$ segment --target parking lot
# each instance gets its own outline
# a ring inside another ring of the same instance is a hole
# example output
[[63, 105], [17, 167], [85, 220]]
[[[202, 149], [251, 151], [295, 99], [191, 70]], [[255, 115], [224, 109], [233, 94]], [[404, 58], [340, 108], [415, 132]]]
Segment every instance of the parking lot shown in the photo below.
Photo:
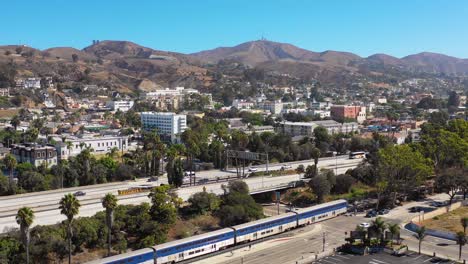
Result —
[[312, 263], [321, 264], [395, 264], [422, 264], [439, 263], [454, 264], [458, 262], [424, 255], [419, 255], [415, 252], [411, 252], [406, 255], [402, 256], [394, 256], [387, 253], [381, 253], [364, 256], [344, 254], [341, 253], [323, 258], [318, 260]]

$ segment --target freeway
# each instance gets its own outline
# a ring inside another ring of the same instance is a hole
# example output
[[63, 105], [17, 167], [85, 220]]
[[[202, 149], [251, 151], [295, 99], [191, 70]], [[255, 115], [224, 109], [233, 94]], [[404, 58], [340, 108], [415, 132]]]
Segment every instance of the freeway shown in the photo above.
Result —
[[[82, 205], [79, 216], [90, 216], [102, 210], [101, 199], [106, 193], [111, 193], [118, 194], [116, 191], [140, 186], [144, 184], [149, 184], [156, 186], [162, 183], [168, 183], [165, 178], [158, 182], [146, 182], [146, 179], [140, 179], [136, 181], [123, 182], [71, 188], [50, 191], [16, 195], [12, 196], [0, 197], [1, 208], [0, 209], [0, 233], [17, 227], [14, 217], [18, 209], [24, 206], [31, 207], [35, 212], [36, 218], [33, 225], [44, 225], [56, 223], [65, 219], [60, 213], [58, 209], [58, 201], [67, 193], [72, 193], [79, 190], [86, 192], [86, 195], [78, 197]], [[245, 181], [249, 186], [251, 192], [260, 192], [264, 189], [273, 189], [278, 186], [283, 186], [300, 179], [300, 175], [291, 175], [271, 177], [272, 176], [246, 178]], [[335, 169], [337, 173], [344, 173], [349, 169], [355, 167], [361, 160], [352, 160], [342, 156], [334, 158], [324, 158], [319, 161], [319, 168]], [[202, 191], [204, 187], [208, 192], [212, 192], [216, 194], [222, 194], [224, 190], [220, 187], [226, 182], [219, 182], [180, 188], [176, 191], [183, 200], [186, 200], [194, 193]], [[142, 202], [148, 202], [147, 193], [140, 193], [131, 195], [119, 196], [119, 204], [138, 204]], [[213, 170], [210, 171], [197, 172], [197, 179], [208, 178], [222, 177], [227, 175], [236, 176], [231, 172]], [[290, 165], [294, 168], [301, 164], [305, 166], [313, 163], [313, 161], [304, 161], [300, 162], [295, 162], [279, 164], [273, 164], [268, 168], [271, 170], [277, 170], [284, 164]], [[259, 171], [267, 169], [262, 166], [258, 166]]]

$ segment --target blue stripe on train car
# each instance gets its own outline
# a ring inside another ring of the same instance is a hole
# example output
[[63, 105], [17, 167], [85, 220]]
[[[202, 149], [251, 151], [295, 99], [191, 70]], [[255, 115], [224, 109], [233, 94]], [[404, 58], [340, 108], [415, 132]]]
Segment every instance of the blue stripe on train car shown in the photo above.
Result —
[[299, 219], [309, 218], [309, 217], [328, 212], [340, 209], [345, 208], [347, 207], [347, 203], [341, 203], [341, 204], [330, 206], [322, 208], [299, 214]]
[[123, 257], [122, 259], [106, 262], [104, 262], [102, 263], [109, 264], [137, 264], [142, 263], [146, 261], [149, 261], [154, 260], [154, 252], [148, 252], [150, 253], [145, 253], [140, 255], [127, 257]]
[[163, 257], [179, 253], [196, 248], [204, 246], [211, 244], [216, 243], [234, 238], [234, 231], [231, 232], [215, 236], [202, 239], [201, 240], [193, 241], [167, 248], [161, 249], [162, 250], [157, 249], [156, 252], [156, 256], [159, 257]]
[[296, 222], [296, 215], [295, 215], [285, 218], [267, 222], [260, 224], [243, 228], [237, 230], [237, 236], [244, 235], [255, 232], [261, 230], [281, 225], [286, 224], [293, 222]]

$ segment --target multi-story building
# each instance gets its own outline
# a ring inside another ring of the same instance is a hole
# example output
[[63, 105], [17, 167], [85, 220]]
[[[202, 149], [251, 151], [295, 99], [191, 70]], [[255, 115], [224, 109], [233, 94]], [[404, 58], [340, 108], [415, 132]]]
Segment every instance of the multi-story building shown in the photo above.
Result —
[[293, 137], [300, 136], [313, 137], [313, 131], [317, 126], [317, 125], [311, 122], [297, 122], [283, 121], [276, 127], [276, 131], [290, 136]]
[[331, 106], [331, 117], [334, 119], [343, 121], [344, 120], [348, 118], [357, 120], [358, 123], [362, 123], [366, 118], [366, 108], [361, 106], [343, 105], [335, 105]]
[[329, 134], [346, 133], [356, 132], [360, 130], [358, 130], [358, 125], [356, 122], [346, 123], [339, 123], [335, 121], [331, 120], [322, 120], [324, 121], [302, 122], [291, 122], [287, 121], [281, 122], [277, 128], [277, 132], [286, 134], [292, 136], [292, 137], [301, 136], [313, 137], [313, 133], [314, 129], [318, 127], [322, 127], [326, 128]]
[[169, 141], [176, 143], [180, 142], [180, 134], [184, 132], [187, 128], [186, 121], [187, 120], [186, 115], [181, 114], [177, 114], [170, 112], [142, 112], [141, 117], [142, 125], [144, 130], [149, 131], [156, 129], [157, 133], [160, 135], [162, 140]]
[[315, 101], [315, 99], [311, 102], [310, 103], [310, 108], [316, 110], [330, 110], [332, 103], [330, 101], [320, 102]]
[[9, 89], [10, 88], [0, 88], [0, 96], [3, 97], [8, 97], [10, 96]]
[[64, 142], [59, 139], [55, 140], [58, 142], [55, 146], [59, 157], [61, 160], [78, 155], [81, 151], [87, 147], [89, 148], [93, 154], [97, 154], [108, 153], [114, 148], [120, 151], [123, 151], [127, 149], [129, 145], [128, 141], [128, 137], [122, 136], [111, 136], [89, 137], [77, 138], [79, 137], [70, 137], [72, 136], [66, 138]]
[[283, 103], [280, 101], [266, 101], [264, 102], [263, 103], [263, 109], [267, 111], [270, 111], [271, 114], [279, 114], [282, 112], [283, 108]]
[[254, 102], [249, 101], [241, 99], [236, 99], [232, 101], [232, 106], [238, 109], [250, 109], [254, 107]]
[[354, 132], [358, 132], [359, 130], [358, 126], [359, 126], [357, 122], [340, 123], [333, 120], [323, 120], [321, 121], [313, 121], [316, 125], [322, 127], [326, 128], [329, 134], [334, 134], [341, 133], [346, 134]]
[[195, 89], [186, 89], [183, 87], [177, 87], [173, 89], [168, 88], [156, 90], [152, 92], [142, 93], [141, 99], [150, 101], [154, 103], [157, 108], [162, 109], [169, 110], [178, 109], [181, 104], [187, 99], [190, 99], [190, 95], [198, 94], [208, 99], [208, 105], [205, 107], [211, 107], [212, 103], [212, 94], [208, 93], [201, 93]]
[[15, 80], [16, 86], [17, 88], [26, 89], [37, 89], [41, 88], [41, 78], [19, 78]]
[[14, 144], [11, 148], [11, 152], [19, 164], [20, 163], [30, 163], [37, 167], [44, 164], [48, 167], [50, 167], [57, 164], [57, 153], [55, 148], [51, 146], [46, 146], [33, 143], [26, 143], [24, 144]]
[[323, 119], [326, 118], [330, 118], [331, 116], [331, 112], [328, 110], [315, 110], [315, 109], [311, 111], [312, 115], [317, 116], [318, 116]]
[[108, 101], [106, 104], [106, 106], [110, 108], [112, 111], [116, 111], [120, 110], [122, 112], [126, 112], [132, 108], [134, 104], [134, 101], [128, 100], [121, 100], [117, 101]]

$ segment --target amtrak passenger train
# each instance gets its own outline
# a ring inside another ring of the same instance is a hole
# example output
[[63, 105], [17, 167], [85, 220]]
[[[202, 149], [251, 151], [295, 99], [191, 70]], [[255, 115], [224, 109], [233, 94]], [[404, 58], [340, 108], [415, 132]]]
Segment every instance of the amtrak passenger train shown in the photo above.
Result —
[[138, 263], [155, 264], [175, 263], [224, 249], [232, 246], [257, 240], [266, 237], [285, 232], [292, 229], [326, 220], [345, 213], [347, 209], [347, 202], [344, 200], [338, 200], [331, 202], [322, 204], [302, 209], [276, 216], [270, 217], [231, 227], [162, 244], [149, 248], [142, 249], [90, 262], [87, 264], [134, 264]]

